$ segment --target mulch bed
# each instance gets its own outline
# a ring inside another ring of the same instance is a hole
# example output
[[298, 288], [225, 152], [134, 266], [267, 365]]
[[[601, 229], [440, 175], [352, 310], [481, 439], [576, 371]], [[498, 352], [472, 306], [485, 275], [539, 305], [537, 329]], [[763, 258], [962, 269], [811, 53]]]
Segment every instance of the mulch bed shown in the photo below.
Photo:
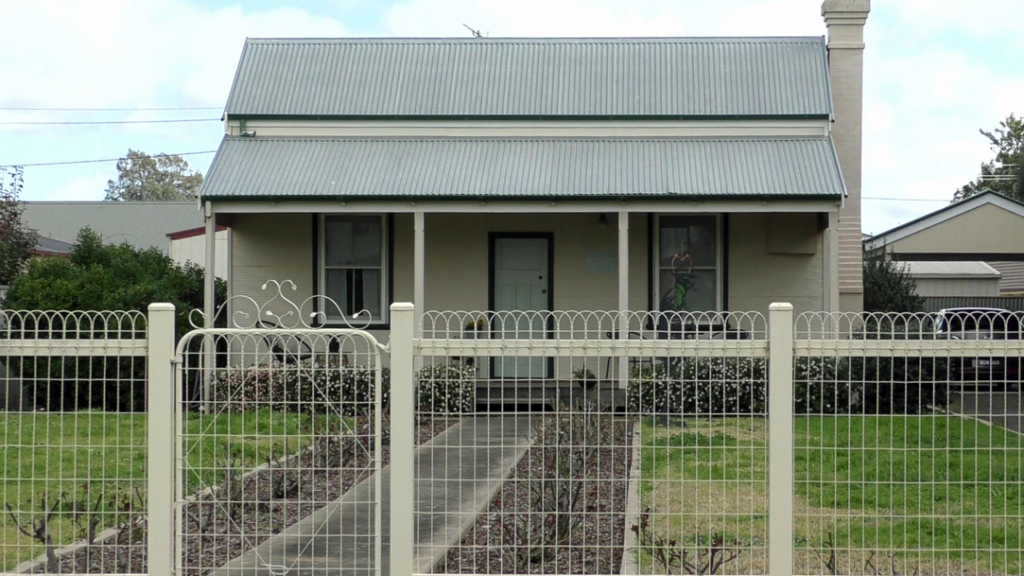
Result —
[[557, 515], [534, 510], [535, 494], [550, 473], [545, 473], [545, 462], [551, 463], [551, 449], [536, 444], [526, 452], [487, 509], [465, 533], [460, 543], [452, 547], [445, 558], [435, 568], [434, 573], [513, 574], [615, 574], [619, 572], [622, 558], [629, 470], [632, 456], [630, 423], [615, 420], [609, 433], [587, 460], [591, 463], [586, 472], [582, 497], [574, 512], [566, 515], [581, 519], [581, 523], [570, 530], [568, 538], [560, 542], [527, 535], [524, 524], [531, 521], [542, 530], [556, 520]]
[[[226, 479], [214, 494], [207, 494], [183, 506], [183, 563], [185, 576], [201, 576], [221, 566], [345, 494], [349, 489], [373, 474], [373, 437], [368, 435], [347, 438], [341, 443], [338, 438], [325, 439], [314, 449], [306, 449], [294, 460], [261, 470], [244, 478]], [[145, 519], [124, 526], [115, 538], [77, 550], [72, 554], [60, 558], [60, 573], [147, 573]], [[439, 419], [417, 423], [417, 445], [425, 442], [454, 424], [455, 420]], [[389, 463], [389, 439], [386, 433], [382, 440], [382, 467]], [[35, 573], [47, 573], [41, 566]]]

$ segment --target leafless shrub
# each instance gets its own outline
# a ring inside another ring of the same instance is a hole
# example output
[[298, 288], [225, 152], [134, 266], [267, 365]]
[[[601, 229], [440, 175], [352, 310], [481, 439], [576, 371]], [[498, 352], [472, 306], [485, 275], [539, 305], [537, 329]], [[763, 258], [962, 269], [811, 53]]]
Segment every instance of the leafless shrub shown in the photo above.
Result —
[[639, 517], [639, 524], [632, 525], [631, 529], [637, 536], [639, 550], [648, 554], [660, 573], [669, 574], [684, 574], [707, 575], [718, 574], [723, 566], [737, 559], [742, 551], [742, 545], [738, 540], [727, 541], [724, 535], [716, 533], [706, 538], [698, 537], [696, 548], [690, 549], [683, 546], [675, 539], [659, 534], [652, 524], [650, 509], [646, 509]]
[[12, 520], [20, 532], [26, 536], [37, 541], [44, 547], [47, 560], [47, 568], [50, 573], [60, 573], [60, 568], [49, 530], [49, 522], [60, 503], [59, 499], [55, 500], [52, 506], [47, 508], [45, 494], [40, 499], [40, 512], [37, 517], [24, 524], [19, 519], [15, 514], [10, 504], [5, 505]]

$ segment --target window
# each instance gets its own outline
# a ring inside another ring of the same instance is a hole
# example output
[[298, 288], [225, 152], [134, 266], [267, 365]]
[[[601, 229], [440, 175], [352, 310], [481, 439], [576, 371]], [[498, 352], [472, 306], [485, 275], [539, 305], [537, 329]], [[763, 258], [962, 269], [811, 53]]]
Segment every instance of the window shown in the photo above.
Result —
[[[335, 301], [344, 315], [350, 317], [363, 310], [368, 310], [374, 323], [386, 322], [386, 288], [388, 280], [386, 265], [386, 229], [384, 215], [327, 215], [322, 217], [321, 234], [321, 293]], [[339, 310], [327, 304], [325, 311], [328, 321], [339, 318]]]
[[656, 266], [655, 301], [659, 310], [718, 311], [720, 304], [719, 292], [720, 280], [720, 247], [717, 215], [656, 215], [656, 237], [653, 256]]

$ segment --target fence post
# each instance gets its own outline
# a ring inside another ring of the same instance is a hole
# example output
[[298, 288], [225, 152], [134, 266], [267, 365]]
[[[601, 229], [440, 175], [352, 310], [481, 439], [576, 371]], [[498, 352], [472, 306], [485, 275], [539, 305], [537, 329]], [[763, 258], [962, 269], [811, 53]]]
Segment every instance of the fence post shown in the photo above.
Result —
[[393, 303], [391, 309], [390, 361], [391, 365], [390, 430], [390, 475], [389, 556], [390, 576], [409, 576], [413, 575], [414, 541], [414, 500], [415, 482], [414, 429], [415, 425], [414, 356], [413, 345], [416, 313], [415, 306], [410, 303]]
[[176, 394], [174, 388], [175, 306], [168, 303], [153, 303], [148, 307], [147, 410], [148, 431], [147, 480], [147, 559], [149, 576], [171, 576], [174, 569], [174, 547], [175, 537], [174, 514], [175, 441], [173, 419]]
[[791, 576], [793, 567], [793, 468], [794, 464], [793, 433], [793, 306], [788, 303], [772, 303], [769, 308], [769, 374], [768, 391], [769, 399], [768, 414], [769, 446], [768, 571], [770, 576]]

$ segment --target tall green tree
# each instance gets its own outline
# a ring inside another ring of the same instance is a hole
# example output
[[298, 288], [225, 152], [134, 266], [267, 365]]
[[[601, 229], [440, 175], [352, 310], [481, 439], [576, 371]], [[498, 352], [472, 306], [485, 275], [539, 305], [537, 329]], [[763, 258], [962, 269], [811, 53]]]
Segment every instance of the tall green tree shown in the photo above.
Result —
[[954, 202], [962, 200], [988, 189], [995, 191], [1024, 202], [1024, 118], [1017, 118], [1011, 113], [994, 131], [978, 130], [981, 134], [989, 140], [991, 148], [995, 155], [992, 160], [981, 164], [979, 178], [966, 184], [954, 193]]
[[192, 200], [196, 198], [204, 176], [197, 171], [190, 170], [188, 162], [178, 155], [159, 154], [150, 155], [140, 151], [129, 149], [128, 154], [117, 162], [118, 180], [108, 180], [105, 199], [112, 201], [161, 201]]
[[23, 208], [18, 199], [24, 184], [23, 171], [21, 167], [13, 167], [0, 172], [0, 285], [9, 284], [23, 270], [25, 263], [31, 256], [31, 252], [36, 244], [36, 233], [26, 226], [22, 219]]

